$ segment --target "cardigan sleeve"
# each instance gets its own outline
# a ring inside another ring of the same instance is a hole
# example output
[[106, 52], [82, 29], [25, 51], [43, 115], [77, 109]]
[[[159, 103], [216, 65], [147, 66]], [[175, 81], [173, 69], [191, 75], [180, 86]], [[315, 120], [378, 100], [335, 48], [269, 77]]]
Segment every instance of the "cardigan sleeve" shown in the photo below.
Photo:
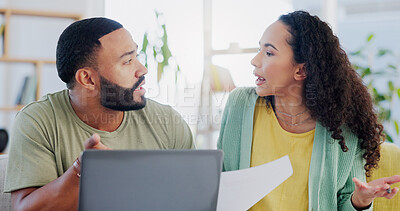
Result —
[[[355, 188], [355, 184], [352, 180], [353, 176], [359, 179], [364, 182], [366, 181], [366, 176], [365, 176], [363, 155], [364, 151], [359, 148], [355, 155], [355, 159], [353, 163], [352, 169], [347, 179], [345, 187], [338, 192], [338, 210], [345, 211], [356, 211], [356, 210], [353, 206], [351, 201], [351, 197], [353, 193]], [[371, 206], [365, 210], [370, 210], [372, 211], [373, 207]]]
[[[217, 142], [217, 149], [223, 150], [222, 144], [223, 142], [223, 135], [225, 131], [225, 127], [228, 117], [227, 117], [229, 113], [230, 109], [231, 99], [231, 97], [229, 97], [223, 113], [221, 124], [220, 128], [219, 135]], [[223, 162], [222, 171], [224, 172], [226, 171], [224, 163]]]
[[248, 108], [254, 108], [255, 103], [257, 96], [254, 88], [237, 88], [231, 92], [228, 99], [224, 110], [217, 144], [217, 148], [223, 150], [224, 154], [223, 171], [227, 171], [238, 170], [240, 167], [241, 158], [243, 151], [251, 153], [243, 149], [242, 141], [241, 141], [243, 134], [242, 134], [244, 126], [247, 131], [249, 125], [251, 131], [252, 124], [247, 124], [243, 122], [243, 119], [246, 114], [246, 109], [249, 110]]
[[[235, 103], [236, 96], [239, 91], [240, 93], [241, 88], [237, 88], [231, 92], [228, 98], [223, 114], [220, 128], [219, 135], [217, 142], [217, 149], [223, 150], [224, 152], [224, 160], [222, 170], [223, 172], [227, 171], [226, 164], [230, 159], [227, 159], [227, 154], [231, 151], [230, 147], [231, 148], [229, 143], [225, 143], [225, 141], [230, 139], [226, 137], [230, 135], [231, 134], [224, 134], [226, 133], [230, 133], [228, 128], [225, 127], [229, 126], [229, 124], [227, 125], [228, 120], [231, 119], [231, 113], [232, 107]], [[229, 147], [228, 148], [228, 149], [225, 148]]]
[[221, 149], [222, 151], [222, 144], [223, 142], [225, 129], [228, 117], [230, 113], [233, 98], [235, 98], [235, 95], [238, 91], [238, 89], [236, 89], [232, 91], [229, 96], [225, 107], [223, 113], [222, 119], [220, 127], [219, 136], [217, 142], [217, 149]]

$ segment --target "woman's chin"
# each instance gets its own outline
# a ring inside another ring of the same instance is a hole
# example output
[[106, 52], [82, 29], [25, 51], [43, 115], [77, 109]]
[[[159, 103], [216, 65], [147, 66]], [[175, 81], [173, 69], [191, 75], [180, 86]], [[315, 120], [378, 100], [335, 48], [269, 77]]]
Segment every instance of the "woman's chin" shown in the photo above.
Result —
[[257, 85], [256, 90], [257, 95], [262, 97], [272, 95], [272, 94], [268, 89], [258, 86]]

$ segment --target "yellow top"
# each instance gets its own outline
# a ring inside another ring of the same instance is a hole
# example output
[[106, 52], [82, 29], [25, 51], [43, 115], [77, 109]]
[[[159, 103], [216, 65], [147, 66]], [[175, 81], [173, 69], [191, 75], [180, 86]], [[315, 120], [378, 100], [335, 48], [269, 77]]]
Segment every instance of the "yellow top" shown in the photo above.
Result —
[[287, 132], [281, 127], [271, 107], [267, 108], [264, 98], [259, 98], [257, 101], [254, 114], [253, 140], [250, 166], [252, 167], [267, 163], [289, 154], [289, 156], [293, 170], [293, 175], [253, 206], [249, 211], [262, 210], [308, 210], [308, 183], [309, 167], [311, 158], [315, 129], [304, 133], [298, 134]]

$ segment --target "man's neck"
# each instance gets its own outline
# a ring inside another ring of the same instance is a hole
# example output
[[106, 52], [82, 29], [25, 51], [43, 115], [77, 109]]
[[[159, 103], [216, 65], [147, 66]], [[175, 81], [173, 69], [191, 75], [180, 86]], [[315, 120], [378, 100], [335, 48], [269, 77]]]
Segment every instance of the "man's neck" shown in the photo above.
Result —
[[104, 107], [100, 103], [98, 95], [94, 96], [89, 93], [83, 94], [77, 90], [69, 90], [69, 97], [71, 105], [74, 111], [81, 120], [88, 125], [96, 129], [109, 132], [115, 131], [121, 124], [124, 116], [124, 112], [112, 110]]

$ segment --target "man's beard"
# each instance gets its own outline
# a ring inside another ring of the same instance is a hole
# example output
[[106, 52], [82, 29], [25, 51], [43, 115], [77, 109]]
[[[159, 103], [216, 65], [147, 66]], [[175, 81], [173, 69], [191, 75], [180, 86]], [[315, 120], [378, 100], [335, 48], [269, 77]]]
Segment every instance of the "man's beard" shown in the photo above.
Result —
[[124, 88], [108, 80], [100, 75], [100, 101], [101, 105], [107, 108], [114, 110], [122, 111], [137, 110], [144, 108], [146, 104], [146, 99], [143, 95], [140, 101], [135, 101], [133, 94], [134, 92], [139, 86], [145, 78], [144, 76], [141, 76], [138, 81], [134, 84], [132, 88]]

